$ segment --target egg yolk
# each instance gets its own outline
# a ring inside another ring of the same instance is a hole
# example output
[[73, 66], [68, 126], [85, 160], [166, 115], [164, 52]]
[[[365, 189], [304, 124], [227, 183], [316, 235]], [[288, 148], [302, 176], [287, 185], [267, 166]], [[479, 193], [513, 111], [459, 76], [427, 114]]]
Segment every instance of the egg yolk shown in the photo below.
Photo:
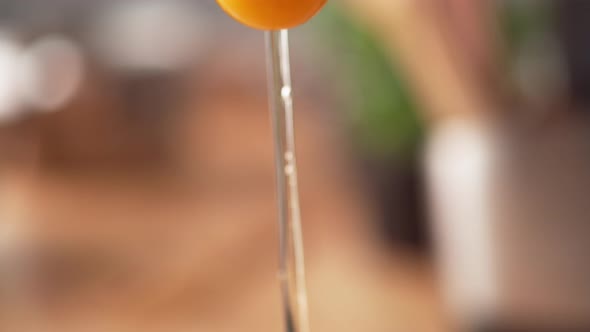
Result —
[[231, 16], [238, 21], [246, 25], [257, 29], [268, 30], [272, 30], [287, 29], [304, 23], [316, 14], [323, 6], [327, 0], [217, 0], [220, 6]]

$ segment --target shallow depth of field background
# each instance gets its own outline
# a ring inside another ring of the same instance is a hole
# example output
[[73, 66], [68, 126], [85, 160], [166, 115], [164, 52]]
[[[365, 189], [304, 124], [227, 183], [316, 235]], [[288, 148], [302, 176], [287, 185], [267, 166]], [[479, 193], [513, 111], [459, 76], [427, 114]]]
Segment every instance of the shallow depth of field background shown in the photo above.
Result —
[[[590, 181], [590, 121], [586, 113], [590, 96], [590, 5], [582, 0], [422, 0], [345, 0], [332, 2], [309, 23], [291, 33], [297, 143], [312, 330], [327, 332], [438, 332], [587, 331], [590, 325], [589, 207]], [[0, 0], [0, 331], [21, 332], [281, 331], [283, 327], [277, 276], [277, 233], [271, 129], [267, 100], [263, 33], [240, 26], [222, 13], [213, 0], [172, 1]]]

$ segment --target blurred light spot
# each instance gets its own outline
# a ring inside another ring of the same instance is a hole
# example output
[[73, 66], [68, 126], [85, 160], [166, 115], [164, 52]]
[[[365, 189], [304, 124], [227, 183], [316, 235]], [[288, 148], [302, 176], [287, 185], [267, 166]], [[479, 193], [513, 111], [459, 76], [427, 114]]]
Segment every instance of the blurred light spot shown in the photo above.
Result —
[[16, 119], [21, 111], [21, 97], [19, 88], [16, 83], [19, 76], [19, 68], [18, 63], [21, 50], [21, 46], [12, 38], [6, 33], [0, 31], [0, 123]]
[[282, 98], [287, 99], [292, 97], [292, 88], [288, 86], [284, 86], [281, 90], [281, 94]]
[[194, 8], [172, 1], [133, 1], [119, 4], [102, 15], [93, 28], [92, 37], [99, 52], [108, 65], [120, 68], [135, 70], [175, 70], [185, 66], [196, 57], [196, 53], [203, 49], [202, 45], [204, 29], [201, 29], [204, 18], [200, 17]]
[[447, 293], [454, 309], [463, 313], [468, 312], [476, 317], [489, 311], [490, 307], [495, 305], [497, 295], [494, 268], [494, 252], [492, 241], [490, 196], [489, 198], [492, 155], [494, 151], [486, 127], [474, 121], [452, 120], [438, 128], [433, 136], [427, 161], [430, 179], [430, 193], [434, 205], [435, 227], [440, 253], [441, 265]]
[[47, 36], [35, 42], [23, 53], [20, 64], [21, 69], [19, 82], [25, 102], [39, 110], [44, 111], [56, 110], [70, 99], [78, 89], [82, 80], [84, 67], [82, 54], [77, 46], [70, 41], [60, 36]]

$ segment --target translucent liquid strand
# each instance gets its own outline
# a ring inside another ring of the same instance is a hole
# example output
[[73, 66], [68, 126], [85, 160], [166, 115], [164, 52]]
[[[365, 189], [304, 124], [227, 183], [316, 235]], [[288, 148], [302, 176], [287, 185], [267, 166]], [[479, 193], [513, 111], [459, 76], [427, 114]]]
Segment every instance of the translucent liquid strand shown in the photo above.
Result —
[[281, 285], [282, 297], [287, 332], [309, 332], [308, 308], [307, 299], [302, 235], [294, 138], [293, 107], [290, 67], [288, 31], [284, 30], [266, 31], [268, 73], [270, 105], [272, 118], [275, 149], [276, 177], [278, 201], [279, 234], [280, 248], [279, 276]]

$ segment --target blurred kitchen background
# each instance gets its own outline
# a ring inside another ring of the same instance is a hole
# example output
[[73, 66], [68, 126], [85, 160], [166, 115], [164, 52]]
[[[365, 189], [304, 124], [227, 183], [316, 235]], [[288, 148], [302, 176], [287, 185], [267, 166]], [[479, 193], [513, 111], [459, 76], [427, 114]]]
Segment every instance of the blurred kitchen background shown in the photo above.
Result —
[[[533, 332], [590, 331], [590, 118], [590, 2], [583, 0], [334, 0], [309, 24], [292, 30], [292, 52], [301, 197], [313, 331], [337, 332]], [[214, 0], [0, 0], [0, 331], [21, 332], [283, 331], [277, 277], [277, 233], [271, 132], [267, 104], [263, 33], [238, 25], [219, 10]]]

